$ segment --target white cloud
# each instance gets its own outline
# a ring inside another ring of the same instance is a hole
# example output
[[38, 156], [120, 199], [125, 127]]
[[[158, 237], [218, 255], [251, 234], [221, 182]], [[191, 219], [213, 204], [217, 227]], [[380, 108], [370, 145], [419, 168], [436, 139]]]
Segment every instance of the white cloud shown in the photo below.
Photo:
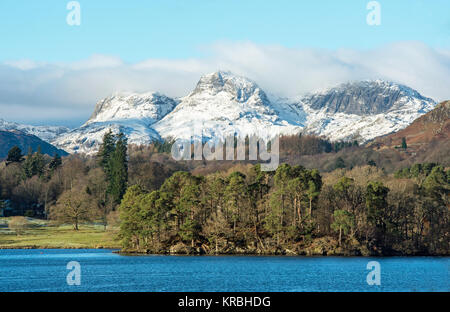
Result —
[[159, 91], [173, 97], [185, 95], [192, 90], [201, 75], [218, 69], [231, 71], [248, 77], [255, 81], [266, 91], [280, 95], [293, 96], [332, 86], [346, 81], [365, 79], [385, 79], [405, 84], [438, 101], [450, 98], [450, 89], [448, 85], [450, 78], [450, 50], [437, 50], [418, 42], [398, 42], [371, 50], [358, 50], [342, 49], [333, 51], [313, 49], [296, 49], [273, 45], [269, 46], [258, 45], [250, 42], [219, 42], [205, 48], [208, 56], [198, 58], [173, 60], [169, 59], [151, 59], [135, 64], [127, 64], [117, 57], [112, 56], [94, 55], [86, 60], [70, 63], [41, 63], [28, 60], [10, 61], [0, 65], [0, 117], [9, 120], [27, 121], [38, 123], [43, 120], [55, 119], [68, 120], [82, 120], [90, 115], [97, 101], [115, 91]]
[[85, 70], [99, 68], [113, 68], [118, 67], [124, 65], [123, 61], [118, 57], [95, 54], [88, 58], [88, 59], [75, 62], [67, 65], [68, 68], [75, 70]]

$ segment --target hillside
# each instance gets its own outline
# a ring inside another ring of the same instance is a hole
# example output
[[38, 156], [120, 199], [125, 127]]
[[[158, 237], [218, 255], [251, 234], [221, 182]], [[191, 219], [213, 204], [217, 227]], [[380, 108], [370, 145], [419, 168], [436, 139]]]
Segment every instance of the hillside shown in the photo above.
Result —
[[[444, 101], [431, 111], [415, 120], [411, 125], [395, 133], [380, 137], [369, 143], [367, 146], [379, 151], [392, 150], [398, 151], [403, 157], [408, 158], [412, 161], [433, 161], [445, 164], [449, 164], [450, 146], [450, 101]], [[405, 138], [407, 145], [407, 150], [401, 148], [403, 138]]]
[[19, 146], [22, 151], [25, 155], [30, 147], [31, 147], [33, 151], [37, 150], [40, 145], [41, 148], [41, 152], [48, 155], [52, 156], [56, 153], [62, 156], [69, 154], [64, 151], [59, 149], [35, 136], [30, 134], [26, 134], [20, 131], [16, 130], [10, 131], [0, 131], [0, 159], [6, 158], [9, 150], [14, 146]]

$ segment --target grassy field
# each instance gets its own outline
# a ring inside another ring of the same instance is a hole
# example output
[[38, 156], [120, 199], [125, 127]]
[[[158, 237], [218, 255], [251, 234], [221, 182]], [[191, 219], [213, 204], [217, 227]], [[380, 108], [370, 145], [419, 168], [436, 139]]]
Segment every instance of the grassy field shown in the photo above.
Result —
[[0, 218], [0, 249], [13, 248], [120, 248], [120, 244], [117, 238], [117, 229], [108, 229], [105, 231], [102, 225], [88, 224], [81, 225], [79, 231], [74, 231], [72, 226], [68, 225], [57, 226], [47, 221], [35, 219], [29, 219], [29, 227], [19, 234], [8, 228], [8, 223], [11, 218]]

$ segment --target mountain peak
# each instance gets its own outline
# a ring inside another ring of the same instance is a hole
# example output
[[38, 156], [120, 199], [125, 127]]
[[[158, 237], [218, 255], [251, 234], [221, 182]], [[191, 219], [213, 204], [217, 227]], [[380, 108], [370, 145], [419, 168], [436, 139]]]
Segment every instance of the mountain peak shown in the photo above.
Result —
[[423, 96], [416, 91], [406, 86], [389, 81], [379, 80], [364, 80], [362, 81], [348, 82], [329, 89], [305, 96], [302, 100], [303, 103], [307, 103], [312, 109], [320, 110], [324, 109], [327, 113], [344, 113], [360, 115], [373, 115], [387, 112], [394, 109], [399, 109], [403, 105], [415, 100], [424, 110], [429, 110], [433, 108], [435, 104], [433, 100]]
[[139, 119], [147, 119], [149, 124], [153, 123], [163, 117], [172, 110], [177, 105], [176, 101], [166, 96], [156, 92], [137, 93], [129, 92], [117, 92], [103, 99], [98, 102], [97, 103], [94, 111], [87, 123], [110, 121], [116, 120]]
[[217, 72], [211, 73], [201, 76], [194, 91], [195, 92], [206, 90], [215, 90], [219, 91], [223, 89], [224, 83], [223, 76], [223, 72], [219, 71]]
[[193, 92], [188, 96], [197, 96], [205, 94], [214, 96], [222, 92], [230, 93], [234, 99], [239, 102], [245, 102], [256, 92], [263, 94], [263, 93], [256, 83], [245, 77], [236, 75], [228, 71], [219, 71], [211, 73], [202, 76]]
[[305, 116], [295, 107], [289, 107], [283, 103], [272, 103], [261, 88], [255, 83], [247, 78], [223, 71], [218, 71], [201, 77], [195, 89], [188, 96], [181, 98], [180, 102], [174, 111], [155, 124], [154, 129], [164, 138], [189, 138], [193, 129], [201, 129], [204, 138], [224, 138], [228, 135], [235, 134], [241, 137], [255, 135], [261, 137], [268, 137], [273, 136], [277, 133], [292, 134], [300, 132], [303, 127], [301, 123]]
[[336, 91], [340, 90], [369, 89], [375, 89], [383, 91], [385, 95], [388, 92], [399, 92], [403, 95], [413, 96], [419, 98], [428, 99], [415, 90], [405, 85], [391, 81], [379, 79], [373, 80], [366, 79], [368, 80], [352, 81], [340, 84], [337, 87], [330, 89]]

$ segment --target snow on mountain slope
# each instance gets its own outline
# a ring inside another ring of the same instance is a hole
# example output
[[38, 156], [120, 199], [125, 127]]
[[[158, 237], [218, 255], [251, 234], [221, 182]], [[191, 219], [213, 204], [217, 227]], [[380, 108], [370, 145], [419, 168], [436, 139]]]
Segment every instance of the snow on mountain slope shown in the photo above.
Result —
[[324, 136], [332, 141], [345, 140], [356, 140], [361, 144], [376, 137], [401, 130], [410, 124], [416, 119], [436, 107], [436, 102], [421, 95], [416, 91], [408, 87], [390, 82], [377, 80], [375, 81], [365, 81], [343, 84], [338, 87], [303, 97], [298, 103], [308, 115], [305, 132]]
[[127, 137], [130, 144], [143, 145], [148, 144], [155, 140], [159, 140], [162, 138], [150, 126], [163, 117], [175, 107], [177, 103], [176, 101], [158, 93], [117, 93], [98, 102], [94, 111], [90, 119], [83, 125], [79, 128], [75, 129], [52, 141], [53, 144], [71, 153], [82, 153], [91, 154], [97, 151], [102, 141], [104, 134], [110, 130], [114, 133], [123, 132]]
[[9, 122], [2, 119], [0, 119], [0, 130], [3, 131], [17, 130], [23, 132], [27, 134], [35, 135], [42, 140], [49, 142], [59, 136], [69, 131], [70, 129], [65, 127], [55, 126], [38, 126], [24, 125], [13, 122]]
[[98, 102], [92, 115], [86, 124], [98, 122], [127, 120], [134, 119], [145, 120], [148, 124], [152, 124], [160, 119], [173, 110], [176, 104], [174, 100], [158, 93], [149, 92], [140, 94], [134, 93], [127, 93], [117, 93]]
[[221, 138], [235, 134], [241, 137], [256, 135], [260, 137], [271, 137], [276, 134], [294, 134], [302, 130], [305, 117], [300, 109], [281, 102], [275, 104], [270, 101], [265, 93], [253, 82], [243, 77], [235, 76], [227, 72], [217, 72], [201, 77], [194, 91], [185, 97], [181, 98], [177, 107], [170, 113], [154, 125], [154, 129], [164, 138], [180, 138], [187, 139], [192, 135], [202, 135], [204, 139], [209, 138]]

